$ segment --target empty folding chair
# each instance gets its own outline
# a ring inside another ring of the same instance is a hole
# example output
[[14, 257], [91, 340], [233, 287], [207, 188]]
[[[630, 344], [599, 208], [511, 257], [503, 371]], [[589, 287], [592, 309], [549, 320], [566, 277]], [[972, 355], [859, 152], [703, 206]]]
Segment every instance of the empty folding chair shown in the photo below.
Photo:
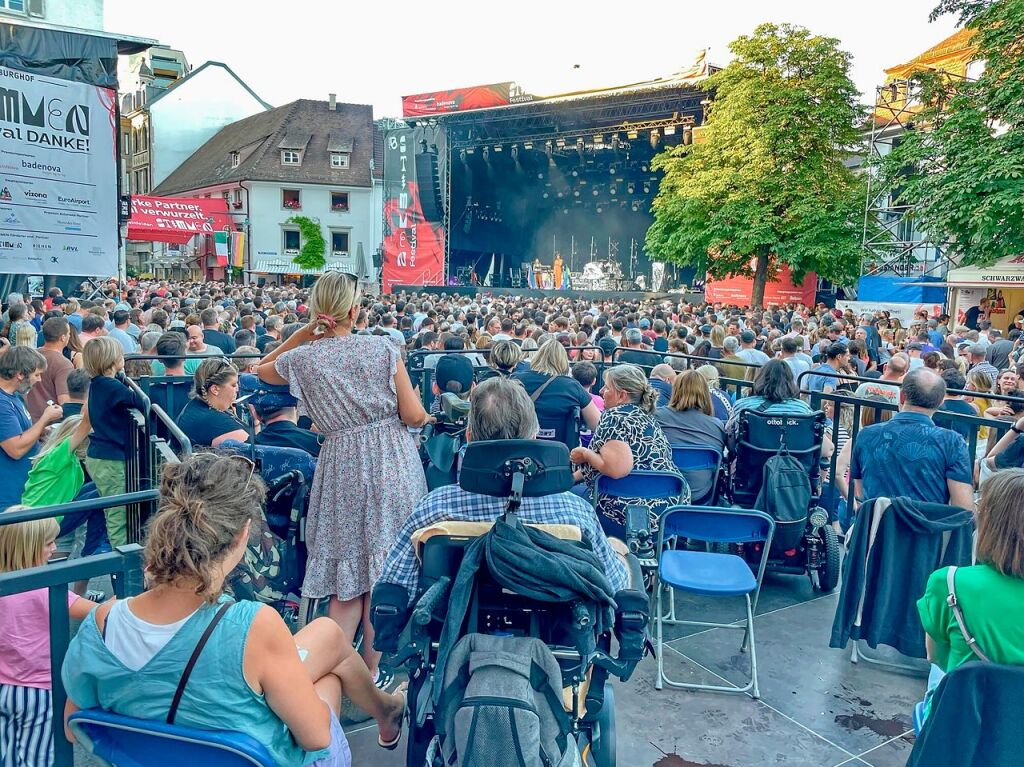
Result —
[[[659, 560], [655, 593], [655, 613], [657, 672], [656, 689], [661, 690], [665, 684], [677, 688], [750, 693], [755, 699], [759, 697], [753, 618], [775, 527], [772, 517], [760, 511], [714, 507], [696, 507], [674, 506], [662, 516], [659, 537]], [[744, 638], [741, 650], [749, 643], [751, 672], [749, 680], [743, 688], [678, 682], [668, 678], [664, 669], [664, 649], [663, 628], [665, 624], [723, 628], [744, 629]], [[716, 623], [678, 619], [673, 615], [663, 616], [662, 589], [676, 589], [693, 594], [715, 598], [743, 596], [746, 607], [746, 620], [744, 625]], [[703, 551], [664, 549], [664, 541], [671, 536], [684, 537], [689, 540], [731, 544], [764, 543], [756, 576], [744, 559], [734, 554]]]
[[[713, 505], [717, 503], [719, 473], [722, 460], [722, 452], [714, 447], [683, 445], [671, 445], [674, 464], [687, 480], [690, 486], [692, 503], [696, 505]], [[708, 483], [710, 479], [710, 489], [702, 495], [696, 491]]]

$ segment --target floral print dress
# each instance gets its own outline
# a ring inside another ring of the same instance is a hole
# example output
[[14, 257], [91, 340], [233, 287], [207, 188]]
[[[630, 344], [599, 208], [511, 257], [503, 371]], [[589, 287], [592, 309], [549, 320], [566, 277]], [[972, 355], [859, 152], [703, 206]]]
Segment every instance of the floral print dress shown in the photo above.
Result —
[[[660, 425], [652, 415], [632, 403], [604, 410], [590, 445], [590, 449], [599, 452], [602, 445], [610, 441], [621, 441], [630, 446], [633, 457], [633, 470], [663, 471], [679, 474], [673, 462], [670, 444]], [[657, 530], [660, 514], [670, 506], [678, 504], [689, 504], [691, 500], [689, 487], [683, 478], [683, 492], [678, 498], [660, 499], [628, 498], [598, 496], [597, 501], [598, 516], [607, 534], [618, 537], [624, 535], [626, 507], [632, 505], [646, 506], [649, 511], [652, 530]], [[588, 464], [582, 467], [583, 478], [593, 493], [599, 473]]]

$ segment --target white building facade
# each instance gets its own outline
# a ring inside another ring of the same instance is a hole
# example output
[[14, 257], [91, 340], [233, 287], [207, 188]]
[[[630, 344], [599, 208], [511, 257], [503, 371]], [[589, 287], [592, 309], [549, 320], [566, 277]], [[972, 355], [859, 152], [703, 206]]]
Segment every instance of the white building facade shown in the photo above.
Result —
[[101, 31], [104, 27], [103, 0], [0, 0], [0, 18], [7, 16], [34, 22], [39, 22], [51, 25]]

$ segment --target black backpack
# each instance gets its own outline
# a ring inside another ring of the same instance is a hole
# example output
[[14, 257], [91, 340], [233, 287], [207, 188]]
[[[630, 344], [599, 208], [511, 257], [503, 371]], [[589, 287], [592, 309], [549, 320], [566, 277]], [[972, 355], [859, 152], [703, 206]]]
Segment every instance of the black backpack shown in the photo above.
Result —
[[772, 516], [776, 523], [772, 547], [775, 552], [785, 551], [796, 547], [806, 527], [812, 494], [809, 475], [805, 466], [783, 446], [764, 463], [761, 487], [753, 507]]

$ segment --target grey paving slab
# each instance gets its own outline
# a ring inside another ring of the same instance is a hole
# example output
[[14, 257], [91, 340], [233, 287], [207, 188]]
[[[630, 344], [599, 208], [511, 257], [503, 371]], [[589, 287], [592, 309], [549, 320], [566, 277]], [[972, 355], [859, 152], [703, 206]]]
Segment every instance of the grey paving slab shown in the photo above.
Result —
[[905, 767], [914, 745], [915, 740], [911, 731], [902, 736], [872, 750], [864, 754], [860, 755], [860, 759], [873, 767]]
[[[755, 619], [761, 693], [766, 703], [857, 756], [882, 745], [910, 729], [910, 712], [914, 703], [922, 697], [925, 687], [924, 680], [849, 662], [849, 651], [829, 650], [828, 643], [836, 597], [813, 601]], [[738, 652], [738, 631], [715, 630], [707, 633], [681, 639], [672, 644], [680, 652], [733, 682], [739, 682], [748, 667], [748, 657]]]
[[354, 731], [347, 730], [349, 744], [352, 754], [352, 763], [354, 767], [405, 767], [405, 740], [407, 733], [403, 733], [403, 740], [395, 751], [388, 751], [378, 746], [377, 741], [378, 732], [376, 726], [361, 726]]

